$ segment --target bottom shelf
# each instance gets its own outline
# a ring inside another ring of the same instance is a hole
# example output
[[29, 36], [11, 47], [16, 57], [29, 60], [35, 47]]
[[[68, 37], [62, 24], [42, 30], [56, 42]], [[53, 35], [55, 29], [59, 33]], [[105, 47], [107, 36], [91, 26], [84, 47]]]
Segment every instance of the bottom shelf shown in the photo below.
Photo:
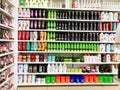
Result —
[[62, 86], [69, 85], [73, 86], [77, 86], [81, 85], [79, 86], [86, 85], [90, 86], [97, 85], [102, 85], [111, 86], [115, 86], [119, 84], [115, 83], [81, 83], [77, 84], [75, 83], [71, 83], [61, 84], [63, 83], [59, 84], [39, 84], [27, 83], [28, 84], [20, 83], [22, 84], [18, 84], [18, 86]]

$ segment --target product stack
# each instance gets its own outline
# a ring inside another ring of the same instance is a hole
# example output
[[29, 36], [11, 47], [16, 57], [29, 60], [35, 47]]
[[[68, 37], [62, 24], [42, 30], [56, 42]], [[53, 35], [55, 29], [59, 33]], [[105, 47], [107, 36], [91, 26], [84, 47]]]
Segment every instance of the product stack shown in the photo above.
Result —
[[117, 69], [116, 65], [119, 63], [120, 55], [116, 51], [114, 45], [116, 37], [117, 23], [119, 18], [119, 14], [118, 9], [120, 9], [120, 3], [118, 2], [95, 0], [49, 0], [33, 0], [35, 1], [29, 0], [19, 0], [18, 15], [18, 86], [37, 85], [117, 85], [114, 81], [114, 76], [117, 75]]

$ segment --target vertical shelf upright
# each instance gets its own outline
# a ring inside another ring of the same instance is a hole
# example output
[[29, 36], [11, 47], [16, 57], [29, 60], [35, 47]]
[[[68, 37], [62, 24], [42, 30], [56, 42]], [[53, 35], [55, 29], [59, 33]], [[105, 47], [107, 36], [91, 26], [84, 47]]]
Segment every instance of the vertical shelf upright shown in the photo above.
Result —
[[15, 8], [14, 5], [11, 0], [0, 0], [0, 90], [4, 90], [2, 89], [9, 90], [7, 89], [12, 90], [16, 88], [16, 84], [14, 83], [15, 81], [15, 74], [16, 72], [14, 71], [15, 65], [15, 52], [14, 47], [15, 41], [15, 37], [13, 33], [15, 32], [14, 23], [14, 18], [15, 20], [14, 16], [13, 11], [14, 13], [13, 9]]

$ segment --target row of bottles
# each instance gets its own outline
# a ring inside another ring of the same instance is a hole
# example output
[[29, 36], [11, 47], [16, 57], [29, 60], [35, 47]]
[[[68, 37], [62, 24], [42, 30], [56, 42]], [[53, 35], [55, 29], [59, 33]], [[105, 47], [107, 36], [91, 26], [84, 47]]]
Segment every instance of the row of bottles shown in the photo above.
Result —
[[47, 42], [49, 43], [43, 42], [19, 42], [18, 45], [18, 50], [21, 51], [75, 51], [80, 52], [78, 51], [83, 52], [99, 52], [97, 51], [104, 52], [114, 52], [114, 45], [112, 44], [105, 44], [91, 43], [54, 43], [50, 42], [52, 43]]
[[44, 31], [39, 32], [35, 31], [31, 32], [33, 31], [18, 31], [18, 40], [35, 40], [33, 41], [40, 40], [47, 40], [47, 32], [42, 32]]
[[119, 9], [120, 7], [120, 3], [116, 1], [112, 2], [114, 1], [103, 0], [105, 1], [97, 0], [93, 1], [95, 0], [85, 0], [87, 1], [81, 0], [71, 0], [64, 2], [62, 2], [58, 1], [57, 3], [52, 0], [51, 1], [47, 0], [39, 0], [41, 1], [36, 0], [32, 1], [32, 0], [31, 1], [27, 0], [20, 0], [19, 5], [19, 6], [23, 6], [27, 7], [25, 6], [30, 7], [44, 7], [59, 8], [72, 8], [87, 9], [102, 9], [100, 8], [105, 9], [114, 9], [112, 10]]
[[120, 57], [120, 55], [118, 54], [81, 54], [78, 56], [70, 56], [72, 57], [68, 56], [69, 57], [65, 56], [67, 57], [60, 55], [52, 55], [52, 54], [47, 56], [43, 54], [19, 54], [18, 57], [18, 62], [86, 62], [84, 63], [95, 62], [93, 63], [98, 62], [118, 62]]
[[115, 41], [115, 35], [117, 34], [113, 33], [95, 33], [89, 32], [91, 33], [87, 33], [83, 32], [85, 33], [80, 32], [82, 33], [74, 32], [75, 33], [71, 32], [63, 32], [65, 33], [61, 32], [50, 32], [36, 31], [18, 31], [18, 40], [32, 40], [36, 41], [37, 40], [44, 40], [42, 41], [46, 40], [50, 40], [63, 41]]
[[115, 22], [111, 23], [113, 22], [107, 23], [109, 22], [101, 22], [103, 23], [95, 22], [77, 22], [61, 21], [52, 21], [36, 20], [29, 20], [31, 21], [27, 20], [19, 20], [18, 23], [18, 27], [19, 25], [18, 29], [21, 30], [37, 29], [41, 29], [54, 30], [83, 30], [90, 31], [88, 30], [93, 31], [115, 31], [117, 28], [117, 23]]
[[84, 83], [82, 84], [87, 83], [97, 83], [95, 84], [100, 83], [112, 83], [113, 81], [113, 76], [111, 75], [34, 75], [30, 74], [28, 75], [18, 75], [18, 82], [19, 84], [26, 83], [42, 84], [60, 84], [64, 85], [64, 83], [72, 83], [70, 84], [75, 83]]
[[20, 8], [18, 9], [19, 15], [18, 17], [21, 18], [41, 18], [56, 19], [71, 19], [86, 20], [118, 20], [118, 13], [116, 12], [107, 12], [101, 11], [103, 12], [97, 11], [65, 11], [61, 10], [63, 11], [59, 10], [60, 11], [52, 10], [36, 9], [28, 9], [24, 8]]
[[72, 67], [74, 66], [70, 67], [70, 65], [62, 64], [49, 64], [47, 65], [43, 64], [45, 65], [41, 64], [43, 65], [39, 64], [40, 65], [34, 64], [35, 65], [28, 64], [30, 65], [26, 64], [19, 64], [18, 67], [18, 73], [110, 73], [115, 72], [115, 70], [114, 66], [108, 65], [85, 65], [79, 66], [78, 64], [78, 67]]
[[47, 51], [47, 43], [45, 42], [30, 42], [32, 43], [28, 42], [27, 43], [25, 42], [19, 42], [18, 45], [18, 51]]
[[94, 44], [88, 43], [90, 44], [82, 43], [48, 43], [48, 51], [75, 51], [88, 52], [88, 51], [91, 52], [89, 51], [93, 52], [91, 51], [98, 52], [99, 50], [99, 44]]

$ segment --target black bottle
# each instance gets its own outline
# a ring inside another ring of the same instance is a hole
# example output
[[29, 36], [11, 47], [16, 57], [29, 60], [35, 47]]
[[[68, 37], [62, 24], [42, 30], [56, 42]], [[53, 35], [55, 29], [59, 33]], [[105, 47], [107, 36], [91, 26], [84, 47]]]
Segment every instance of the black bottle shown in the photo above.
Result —
[[68, 19], [68, 12], [65, 12], [65, 19]]
[[75, 35], [76, 34], [72, 33], [72, 41], [75, 41]]
[[62, 24], [63, 23], [59, 22], [59, 30], [63, 29], [62, 28]]
[[64, 41], [64, 33], [61, 33], [61, 40]]
[[100, 41], [99, 34], [100, 33], [96, 33], [97, 42], [98, 41]]
[[94, 20], [98, 20], [98, 12], [94, 12]]
[[86, 33], [86, 41], [89, 41], [89, 33]]
[[76, 11], [75, 14], [75, 19], [78, 19], [78, 11]]
[[100, 20], [100, 16], [101, 16], [100, 12], [97, 12], [97, 19]]
[[66, 21], [64, 24], [64, 30], [68, 30], [68, 25]]
[[68, 22], [68, 30], [71, 30], [71, 22]]
[[59, 22], [56, 22], [56, 30], [59, 30]]
[[65, 12], [62, 12], [62, 19], [63, 19], [67, 18], [65, 16]]
[[78, 28], [78, 30], [82, 30], [82, 26], [80, 21], [79, 23]]
[[75, 30], [78, 30], [78, 22], [75, 22]]
[[75, 33], [75, 41], [78, 41], [78, 33]]
[[42, 18], [42, 10], [38, 10], [38, 17], [41, 18]]
[[57, 31], [55, 34], [56, 39], [55, 37], [56, 42], [57, 40], [58, 42], [59, 35]]
[[82, 30], [85, 30], [85, 22], [83, 22], [82, 25], [82, 27], [83, 25]]
[[94, 31], [93, 30], [93, 23], [91, 21], [90, 26], [90, 30]]
[[88, 10], [86, 14], [88, 15], [86, 16], [87, 18], [85, 19], [89, 20], [90, 19], [89, 16], [89, 12]]
[[61, 12], [57, 11], [57, 15], [56, 18], [59, 19], [60, 17], [60, 13]]
[[65, 30], [64, 27], [65, 29], [65, 24], [66, 23], [62, 22], [62, 28], [60, 29]]
[[70, 12], [72, 13], [72, 19], [75, 19], [75, 12], [74, 11]]
[[81, 41], [81, 33], [78, 33], [78, 41]]
[[71, 15], [71, 11], [69, 11], [68, 14], [68, 19], [71, 19], [72, 13]]
[[93, 35], [93, 41], [96, 41], [96, 36], [94, 32]]
[[97, 28], [96, 23], [96, 22], [93, 22], [93, 30], [96, 31], [96, 26]]
[[71, 28], [72, 30], [76, 30], [73, 28], [75, 27], [74, 22], [70, 22], [72, 23]]
[[91, 20], [94, 20], [94, 13], [95, 12], [91, 11], [91, 18], [90, 16]]
[[81, 21], [82, 17], [82, 12], [80, 10], [78, 14], [80, 15], [78, 15], [78, 19], [80, 19]]
[[62, 11], [59, 11], [59, 19], [62, 19], [63, 15], [62, 17]]
[[72, 40], [71, 33], [69, 31], [67, 34], [67, 41], [71, 41]]
[[85, 30], [88, 31], [89, 29], [89, 23], [87, 21], [85, 24]]

